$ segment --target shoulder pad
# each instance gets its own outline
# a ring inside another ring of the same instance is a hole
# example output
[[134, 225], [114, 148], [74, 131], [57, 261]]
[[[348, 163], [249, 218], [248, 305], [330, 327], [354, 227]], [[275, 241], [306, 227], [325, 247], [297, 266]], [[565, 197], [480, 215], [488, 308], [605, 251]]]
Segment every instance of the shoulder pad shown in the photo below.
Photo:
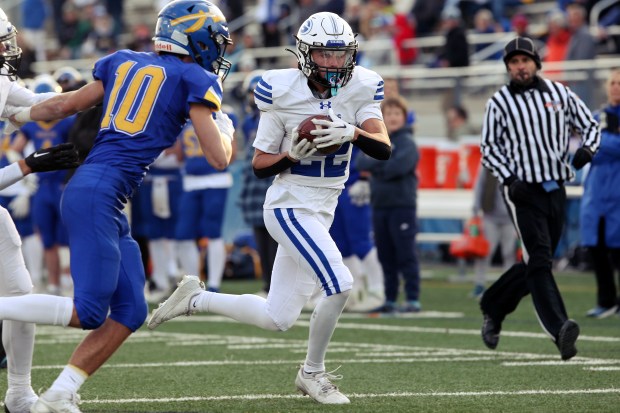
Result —
[[299, 69], [284, 69], [280, 70], [272, 70], [265, 72], [257, 84], [254, 90], [255, 101], [260, 111], [270, 111], [278, 108], [278, 98], [282, 96], [292, 86], [295, 76], [299, 74]]

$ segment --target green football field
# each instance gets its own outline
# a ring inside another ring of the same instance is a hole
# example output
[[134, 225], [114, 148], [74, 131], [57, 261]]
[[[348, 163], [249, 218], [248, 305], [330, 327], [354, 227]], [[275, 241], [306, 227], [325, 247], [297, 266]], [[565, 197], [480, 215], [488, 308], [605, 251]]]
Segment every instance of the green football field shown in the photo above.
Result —
[[[480, 338], [481, 317], [476, 301], [468, 297], [472, 283], [454, 281], [454, 268], [425, 268], [421, 299], [424, 311], [418, 314], [387, 317], [371, 317], [359, 314], [343, 314], [328, 352], [327, 367], [344, 377], [337, 385], [352, 401], [347, 406], [322, 406], [297, 392], [293, 383], [298, 367], [304, 358], [310, 313], [304, 313], [294, 328], [284, 333], [269, 332], [236, 323], [220, 316], [199, 315], [168, 322], [152, 333], [144, 327], [131, 337], [115, 356], [81, 388], [82, 410], [88, 412], [475, 412], [618, 412], [620, 408], [620, 316], [599, 320], [587, 319], [583, 314], [594, 305], [595, 289], [593, 274], [564, 272], [556, 276], [570, 314], [581, 326], [577, 357], [568, 362], [562, 362], [555, 347], [539, 326], [529, 297], [525, 298], [518, 310], [506, 320], [497, 351], [486, 350]], [[32, 385], [37, 392], [48, 387], [65, 364], [73, 349], [85, 333], [78, 330], [38, 326]], [[259, 283], [252, 281], [226, 281], [223, 292], [250, 293], [259, 290]], [[2, 375], [2, 392], [6, 387], [6, 377]]]

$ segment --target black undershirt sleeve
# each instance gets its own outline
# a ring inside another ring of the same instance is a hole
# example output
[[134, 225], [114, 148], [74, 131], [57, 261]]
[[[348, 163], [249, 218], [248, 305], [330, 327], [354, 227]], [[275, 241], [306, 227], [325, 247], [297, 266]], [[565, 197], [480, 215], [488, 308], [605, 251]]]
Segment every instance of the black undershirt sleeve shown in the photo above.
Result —
[[362, 135], [359, 135], [357, 139], [352, 143], [357, 146], [367, 155], [375, 159], [382, 160], [388, 160], [391, 155], [391, 145], [372, 139]]
[[286, 156], [284, 157], [270, 166], [261, 169], [253, 168], [254, 174], [260, 179], [262, 179], [277, 175], [279, 173], [289, 168], [296, 163]]

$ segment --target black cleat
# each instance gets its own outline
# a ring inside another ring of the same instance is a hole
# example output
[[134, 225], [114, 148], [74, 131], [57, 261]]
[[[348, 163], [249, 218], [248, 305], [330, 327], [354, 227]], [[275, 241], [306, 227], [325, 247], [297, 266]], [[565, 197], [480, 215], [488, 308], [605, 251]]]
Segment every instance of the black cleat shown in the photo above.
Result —
[[499, 340], [499, 334], [501, 330], [501, 323], [496, 322], [487, 314], [483, 314], [484, 317], [481, 332], [482, 339], [485, 345], [490, 349], [494, 349], [497, 347]]
[[557, 340], [557, 345], [559, 349], [561, 356], [562, 360], [569, 360], [577, 354], [577, 350], [575, 344], [579, 335], [580, 331], [578, 324], [574, 320], [568, 319], [570, 320], [565, 321], [560, 330]]

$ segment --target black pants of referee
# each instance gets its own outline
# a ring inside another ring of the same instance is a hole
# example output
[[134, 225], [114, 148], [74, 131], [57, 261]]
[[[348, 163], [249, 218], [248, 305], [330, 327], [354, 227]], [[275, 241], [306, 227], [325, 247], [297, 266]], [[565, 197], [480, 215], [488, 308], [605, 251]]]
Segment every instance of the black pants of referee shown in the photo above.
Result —
[[522, 298], [531, 292], [536, 313], [545, 331], [556, 340], [563, 324], [568, 318], [561, 295], [552, 274], [552, 258], [561, 236], [565, 218], [566, 193], [563, 185], [551, 192], [546, 192], [540, 184], [527, 184], [527, 186], [510, 198], [508, 194], [508, 188], [504, 186], [504, 197], [522, 243], [523, 253], [523, 262], [517, 263], [505, 272], [483, 295], [480, 304], [483, 313], [487, 314], [497, 323], [501, 324], [507, 315], [514, 311]]

